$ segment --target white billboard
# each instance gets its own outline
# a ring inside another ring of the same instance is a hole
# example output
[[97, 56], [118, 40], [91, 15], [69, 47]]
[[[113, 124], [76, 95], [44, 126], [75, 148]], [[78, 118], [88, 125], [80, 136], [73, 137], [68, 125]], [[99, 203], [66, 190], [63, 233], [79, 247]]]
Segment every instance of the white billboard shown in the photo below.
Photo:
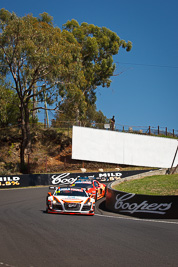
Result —
[[[110, 163], [130, 165], [151, 167], [170, 168], [172, 164], [178, 144], [178, 140], [169, 138], [157, 137], [135, 134], [106, 130], [94, 129], [85, 127], [73, 126], [72, 151], [72, 159]], [[178, 152], [174, 162], [174, 168], [178, 163]]]

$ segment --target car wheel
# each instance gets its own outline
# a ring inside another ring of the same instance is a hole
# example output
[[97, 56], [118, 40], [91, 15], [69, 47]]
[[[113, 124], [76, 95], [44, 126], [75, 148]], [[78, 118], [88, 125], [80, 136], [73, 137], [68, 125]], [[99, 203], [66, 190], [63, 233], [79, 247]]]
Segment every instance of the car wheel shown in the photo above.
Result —
[[48, 200], [48, 196], [46, 199], [46, 212], [47, 214], [49, 209]]

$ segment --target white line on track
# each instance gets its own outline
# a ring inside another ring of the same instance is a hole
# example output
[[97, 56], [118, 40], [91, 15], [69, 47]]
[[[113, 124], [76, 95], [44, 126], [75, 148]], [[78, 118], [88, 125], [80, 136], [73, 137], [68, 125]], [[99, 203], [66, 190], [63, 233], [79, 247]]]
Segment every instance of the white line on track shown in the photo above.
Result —
[[131, 220], [140, 221], [151, 222], [158, 223], [173, 224], [177, 224], [178, 226], [178, 222], [170, 221], [155, 220], [147, 219], [132, 218], [134, 217], [131, 218], [125, 217], [114, 216], [108, 215], [95, 214], [95, 216], [97, 216], [109, 218], [121, 219], [126, 220]]

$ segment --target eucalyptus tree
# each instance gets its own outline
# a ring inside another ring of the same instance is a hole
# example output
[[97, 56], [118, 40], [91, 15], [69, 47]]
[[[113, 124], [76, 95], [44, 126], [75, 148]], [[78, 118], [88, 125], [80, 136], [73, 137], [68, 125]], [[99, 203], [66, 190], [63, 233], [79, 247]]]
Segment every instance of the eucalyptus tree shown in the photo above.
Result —
[[81, 52], [82, 54], [82, 62], [85, 78], [87, 82], [84, 85], [82, 89], [84, 95], [89, 104], [94, 104], [96, 100], [96, 89], [98, 86], [109, 87], [111, 83], [111, 78], [114, 74], [116, 66], [114, 63], [113, 56], [118, 54], [120, 47], [124, 48], [128, 51], [130, 51], [132, 47], [132, 43], [129, 41], [122, 40], [117, 34], [105, 27], [99, 27], [92, 24], [83, 23], [80, 25], [76, 20], [72, 19], [72, 20], [63, 25], [63, 30], [64, 29], [72, 33], [82, 48]]
[[[25, 162], [25, 152], [30, 150], [31, 144], [29, 118], [31, 112], [35, 109], [44, 108], [39, 106], [33, 107], [30, 104], [31, 100], [35, 97], [42, 101], [44, 97], [44, 92], [48, 101], [51, 104], [55, 102], [57, 97], [61, 96], [61, 101], [64, 101], [68, 97], [74, 98], [79, 96], [80, 92], [79, 88], [86, 82], [81, 70], [81, 49], [77, 41], [71, 33], [65, 30], [61, 31], [58, 27], [54, 27], [51, 17], [46, 13], [41, 14], [38, 19], [32, 15], [27, 15], [23, 17], [18, 17], [15, 13], [11, 13], [4, 9], [0, 9], [0, 64], [5, 67], [0, 71], [12, 76], [12, 85], [11, 89], [16, 91], [19, 101], [19, 110], [21, 121], [22, 138], [20, 151], [21, 167], [23, 167]], [[85, 98], [80, 97], [80, 101]]]
[[10, 84], [6, 82], [5, 81], [1, 76], [0, 78], [0, 128], [3, 128], [9, 126], [10, 124], [12, 125], [16, 124], [19, 116], [19, 111], [17, 103], [18, 103], [18, 97], [15, 91], [12, 91], [10, 88], [9, 90]]

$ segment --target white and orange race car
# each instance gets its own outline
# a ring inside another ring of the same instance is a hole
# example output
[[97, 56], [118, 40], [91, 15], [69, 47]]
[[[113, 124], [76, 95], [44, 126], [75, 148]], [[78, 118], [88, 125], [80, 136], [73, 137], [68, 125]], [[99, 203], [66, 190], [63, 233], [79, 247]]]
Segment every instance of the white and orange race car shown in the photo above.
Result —
[[61, 187], [49, 187], [49, 188], [54, 190], [54, 192], [53, 193], [49, 192], [46, 201], [46, 212], [49, 213], [70, 214], [94, 215], [95, 207], [95, 199], [87, 193], [85, 189], [81, 188]]
[[84, 179], [79, 178], [74, 184], [70, 185], [75, 188], [85, 188], [86, 192], [90, 195], [93, 194], [91, 195], [95, 198], [95, 202], [96, 201], [104, 197], [105, 197], [106, 193], [106, 185], [101, 183], [100, 182], [96, 180]]

